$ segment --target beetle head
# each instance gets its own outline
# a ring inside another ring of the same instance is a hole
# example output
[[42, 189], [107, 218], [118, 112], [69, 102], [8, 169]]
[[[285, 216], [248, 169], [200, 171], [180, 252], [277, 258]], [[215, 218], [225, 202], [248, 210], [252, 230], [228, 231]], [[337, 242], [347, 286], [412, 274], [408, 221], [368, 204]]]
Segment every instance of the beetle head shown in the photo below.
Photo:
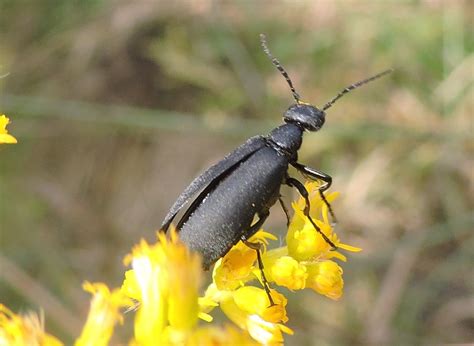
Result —
[[350, 85], [345, 88], [341, 91], [320, 109], [310, 104], [301, 101], [299, 94], [297, 93], [287, 72], [280, 63], [271, 53], [267, 45], [265, 36], [264, 34], [260, 34], [262, 48], [273, 64], [280, 72], [286, 80], [289, 86], [296, 103], [289, 107], [289, 108], [284, 115], [284, 121], [288, 123], [294, 123], [306, 130], [311, 131], [318, 131], [323, 125], [325, 121], [325, 111], [334, 105], [334, 103], [347, 93], [361, 86], [390, 73], [393, 71], [392, 69], [386, 70], [373, 76]]
[[290, 106], [284, 115], [284, 121], [288, 123], [294, 123], [298, 124], [306, 130], [311, 131], [318, 131], [323, 125], [325, 121], [325, 112], [312, 105], [303, 102], [299, 102]]

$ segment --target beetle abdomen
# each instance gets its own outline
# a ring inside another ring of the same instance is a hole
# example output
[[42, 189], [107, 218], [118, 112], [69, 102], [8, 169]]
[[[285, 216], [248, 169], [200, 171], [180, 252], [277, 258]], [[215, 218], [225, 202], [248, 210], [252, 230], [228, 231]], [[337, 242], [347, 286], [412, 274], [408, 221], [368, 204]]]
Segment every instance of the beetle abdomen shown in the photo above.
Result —
[[200, 252], [203, 258], [203, 266], [206, 270], [218, 259], [224, 255], [230, 248], [238, 242], [245, 231], [249, 229], [256, 214], [267, 210], [278, 200], [280, 187], [285, 177], [288, 167], [288, 161], [287, 157], [280, 155], [272, 147], [264, 147], [256, 152], [240, 164], [217, 183], [215, 187], [194, 206], [195, 210], [189, 210], [187, 220], [182, 220], [179, 232], [181, 240], [193, 250]]

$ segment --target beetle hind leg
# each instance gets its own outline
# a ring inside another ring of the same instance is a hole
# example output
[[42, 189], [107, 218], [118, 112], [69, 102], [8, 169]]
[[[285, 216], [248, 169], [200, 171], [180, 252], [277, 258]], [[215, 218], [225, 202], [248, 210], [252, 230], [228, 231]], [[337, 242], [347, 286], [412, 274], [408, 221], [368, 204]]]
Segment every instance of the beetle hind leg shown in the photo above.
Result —
[[258, 214], [259, 218], [256, 223], [251, 226], [244, 234], [241, 238], [242, 242], [250, 248], [255, 250], [257, 254], [257, 260], [259, 268], [261, 273], [262, 283], [265, 291], [269, 299], [270, 306], [274, 306], [275, 304], [271, 295], [271, 294], [268, 282], [265, 276], [263, 262], [261, 256], [261, 252], [263, 245], [258, 242], [251, 242], [247, 240], [259, 230], [269, 215], [269, 211], [265, 211]]
[[255, 250], [257, 254], [257, 260], [259, 268], [261, 275], [262, 283], [265, 291], [269, 299], [270, 305], [271, 306], [272, 306], [276, 305], [273, 300], [270, 290], [268, 282], [265, 276], [263, 262], [261, 256], [261, 250], [263, 246], [261, 243], [256, 243], [250, 242], [246, 240], [242, 240], [248, 247]]

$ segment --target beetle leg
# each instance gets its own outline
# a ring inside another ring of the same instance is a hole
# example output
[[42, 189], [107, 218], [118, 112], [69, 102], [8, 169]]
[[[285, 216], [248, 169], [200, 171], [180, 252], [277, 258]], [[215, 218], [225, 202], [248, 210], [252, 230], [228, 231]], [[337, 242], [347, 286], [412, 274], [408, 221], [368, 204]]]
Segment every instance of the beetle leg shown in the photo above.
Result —
[[252, 249], [256, 250], [257, 256], [257, 260], [259, 268], [261, 273], [263, 286], [268, 297], [270, 302], [270, 306], [272, 306], [276, 305], [273, 300], [270, 290], [268, 282], [265, 276], [264, 271], [263, 262], [261, 258], [261, 252], [262, 244], [260, 243], [255, 243], [247, 241], [242, 239], [242, 240], [246, 245]]
[[265, 211], [258, 214], [259, 218], [256, 223], [252, 225], [249, 229], [241, 238], [242, 242], [250, 248], [255, 250], [257, 253], [257, 260], [259, 268], [261, 273], [262, 281], [265, 291], [266, 292], [270, 302], [270, 306], [274, 306], [275, 304], [271, 296], [270, 291], [269, 285], [264, 273], [264, 269], [263, 262], [261, 258], [261, 254], [262, 244], [257, 242], [252, 242], [248, 241], [248, 237], [249, 238], [259, 230], [269, 215], [269, 211]]
[[306, 166], [297, 162], [291, 164], [301, 173], [306, 177], [313, 180], [320, 180], [326, 183], [318, 189], [321, 198], [328, 208], [330, 214], [332, 218], [334, 223], [337, 223], [337, 219], [333, 210], [330, 204], [325, 197], [324, 193], [332, 184], [332, 177], [329, 175], [315, 169]]
[[287, 222], [287, 227], [289, 227], [291, 220], [288, 209], [284, 203], [280, 195], [280, 197], [278, 199], [281, 206], [286, 216]]
[[323, 238], [332, 248], [332, 250], [336, 250], [337, 246], [326, 236], [316, 224], [313, 220], [310, 215], [310, 208], [309, 193], [301, 182], [296, 179], [291, 177], [287, 177], [286, 184], [291, 187], [295, 187], [299, 192], [305, 200], [305, 207], [303, 211], [304, 214], [309, 220], [315, 229], [320, 233]]

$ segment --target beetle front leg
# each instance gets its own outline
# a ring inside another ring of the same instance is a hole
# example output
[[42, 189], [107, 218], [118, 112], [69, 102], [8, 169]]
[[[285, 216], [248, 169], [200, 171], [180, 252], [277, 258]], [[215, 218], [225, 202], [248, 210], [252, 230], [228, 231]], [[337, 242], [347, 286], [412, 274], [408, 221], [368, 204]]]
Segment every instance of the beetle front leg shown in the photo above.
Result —
[[306, 166], [297, 162], [291, 164], [301, 173], [306, 177], [312, 180], [320, 180], [326, 183], [318, 188], [319, 193], [322, 200], [328, 208], [330, 214], [332, 218], [334, 223], [337, 223], [337, 219], [333, 210], [330, 204], [327, 200], [324, 194], [324, 191], [328, 190], [332, 183], [332, 177], [322, 172], [312, 168]]
[[328, 238], [316, 224], [313, 220], [310, 215], [310, 208], [309, 193], [301, 182], [294, 178], [288, 177], [286, 180], [286, 184], [291, 187], [295, 187], [301, 195], [305, 200], [305, 207], [303, 211], [304, 214], [309, 220], [318, 233], [319, 232], [323, 238], [332, 248], [332, 250], [336, 250], [337, 246]]

